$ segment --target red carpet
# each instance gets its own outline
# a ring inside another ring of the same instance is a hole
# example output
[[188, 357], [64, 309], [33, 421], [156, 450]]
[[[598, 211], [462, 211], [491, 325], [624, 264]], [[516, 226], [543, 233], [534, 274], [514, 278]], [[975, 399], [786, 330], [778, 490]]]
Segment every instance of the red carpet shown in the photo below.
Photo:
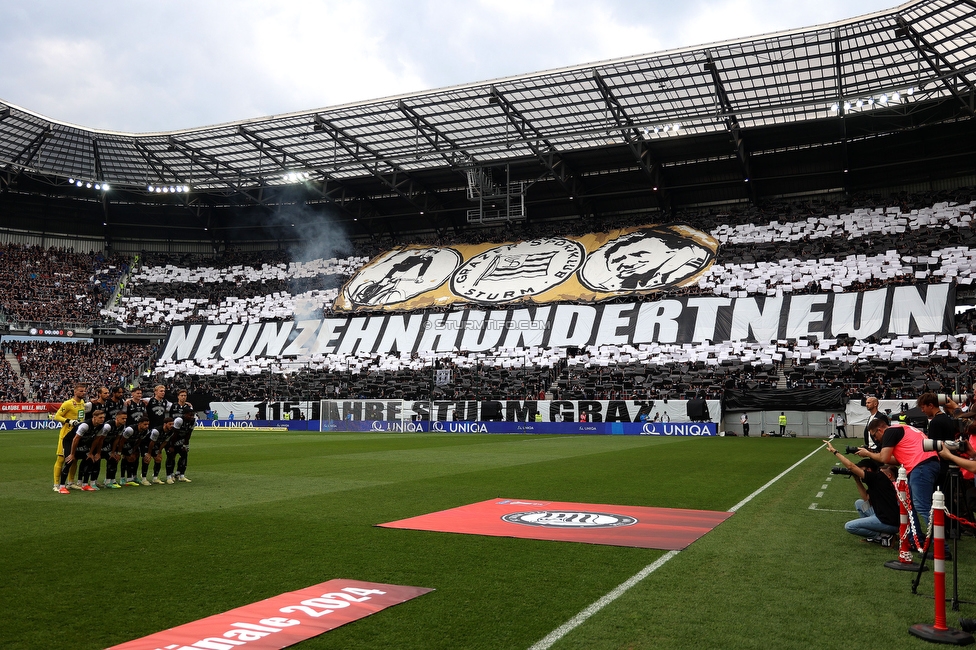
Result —
[[499, 498], [378, 525], [382, 527], [557, 541], [566, 541], [669, 550], [682, 550], [729, 517], [733, 513], [697, 510], [504, 499]]

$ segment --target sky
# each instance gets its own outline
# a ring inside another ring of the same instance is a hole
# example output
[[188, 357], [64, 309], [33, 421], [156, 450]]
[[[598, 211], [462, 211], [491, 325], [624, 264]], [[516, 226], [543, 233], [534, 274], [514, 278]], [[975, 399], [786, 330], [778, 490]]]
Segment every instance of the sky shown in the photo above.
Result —
[[420, 91], [828, 23], [898, 6], [899, 0], [405, 0], [201, 0], [127, 1], [105, 0], [0, 0], [0, 99], [55, 120], [98, 129], [138, 133], [184, 129], [296, 111], [302, 111]]

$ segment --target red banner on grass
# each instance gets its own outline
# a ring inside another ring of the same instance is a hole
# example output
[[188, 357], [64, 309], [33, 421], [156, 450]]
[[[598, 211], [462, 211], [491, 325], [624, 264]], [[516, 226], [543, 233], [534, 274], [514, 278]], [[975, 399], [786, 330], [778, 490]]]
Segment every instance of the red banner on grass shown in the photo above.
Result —
[[486, 501], [379, 525], [383, 527], [442, 532], [448, 532], [556, 541], [566, 541], [669, 550], [682, 550], [733, 514], [728, 512], [647, 507], [504, 499], [493, 499]]
[[277, 596], [115, 646], [111, 650], [278, 650], [427, 593], [433, 589], [338, 579]]

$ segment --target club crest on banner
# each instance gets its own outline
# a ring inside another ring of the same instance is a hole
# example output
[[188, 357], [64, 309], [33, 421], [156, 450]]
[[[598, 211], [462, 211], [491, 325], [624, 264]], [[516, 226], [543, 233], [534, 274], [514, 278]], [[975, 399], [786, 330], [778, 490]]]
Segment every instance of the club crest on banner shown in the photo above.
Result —
[[564, 282], [578, 270], [583, 261], [585, 251], [581, 243], [562, 238], [544, 238], [530, 241], [504, 245], [493, 248], [470, 259], [461, 266], [452, 278], [451, 289], [455, 294], [477, 303], [496, 304], [538, 295]]
[[507, 522], [525, 525], [555, 528], [608, 528], [635, 525], [638, 520], [634, 517], [609, 513], [572, 511], [553, 511], [546, 510], [540, 511], [510, 513], [502, 516], [502, 520]]

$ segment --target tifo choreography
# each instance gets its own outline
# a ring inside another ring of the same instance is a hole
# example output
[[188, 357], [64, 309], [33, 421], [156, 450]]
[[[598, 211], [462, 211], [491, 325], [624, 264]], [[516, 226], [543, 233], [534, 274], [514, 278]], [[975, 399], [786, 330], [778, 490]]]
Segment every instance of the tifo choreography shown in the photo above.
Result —
[[[84, 401], [88, 387], [83, 383], [76, 383], [72, 398], [64, 402], [54, 416], [55, 421], [61, 423], [54, 472], [54, 491], [67, 495], [71, 490], [96, 491], [102, 488], [118, 489], [124, 486], [144, 486], [192, 482], [186, 475], [191, 436], [195, 425], [195, 411], [187, 399], [187, 390], [179, 390], [175, 402], [166, 401], [166, 386], [156, 385], [151, 398], [144, 398], [140, 387], [132, 388], [129, 398], [125, 398], [121, 387], [99, 387], [91, 401]], [[165, 452], [165, 481], [159, 478]], [[105, 466], [104, 480], [98, 481], [103, 461]], [[153, 465], [152, 479], [147, 475], [151, 461]]]

